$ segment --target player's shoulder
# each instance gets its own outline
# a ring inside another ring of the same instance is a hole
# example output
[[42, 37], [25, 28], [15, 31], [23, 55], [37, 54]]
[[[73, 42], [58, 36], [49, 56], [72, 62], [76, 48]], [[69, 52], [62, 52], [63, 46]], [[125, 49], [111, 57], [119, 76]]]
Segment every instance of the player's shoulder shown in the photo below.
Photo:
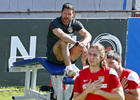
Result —
[[79, 74], [84, 74], [89, 72], [89, 68], [84, 68], [86, 69], [81, 69], [79, 72]]
[[114, 75], [118, 77], [118, 75], [115, 69], [107, 67], [103, 67], [105, 68], [103, 69], [109, 73], [109, 75]]
[[123, 72], [127, 73], [131, 73], [136, 72], [130, 69], [125, 69], [124, 67]]
[[54, 19], [51, 21], [51, 24], [60, 23], [61, 19], [61, 17], [58, 17]]
[[71, 19], [72, 23], [74, 23], [78, 21], [79, 20], [73, 18]]
[[139, 75], [134, 71], [130, 69], [124, 69], [123, 72], [124, 73], [128, 75], [127, 79], [133, 81], [137, 82], [138, 84], [139, 82]]
[[75, 18], [71, 19], [72, 24], [76, 25], [83, 24], [77, 19], [73, 19]]
[[136, 77], [134, 76], [138, 75], [136, 72], [130, 69], [127, 69], [123, 68], [123, 75], [128, 76], [129, 76], [133, 77], [131, 76]]
[[103, 67], [102, 70], [108, 72], [112, 71], [112, 68], [107, 67]]

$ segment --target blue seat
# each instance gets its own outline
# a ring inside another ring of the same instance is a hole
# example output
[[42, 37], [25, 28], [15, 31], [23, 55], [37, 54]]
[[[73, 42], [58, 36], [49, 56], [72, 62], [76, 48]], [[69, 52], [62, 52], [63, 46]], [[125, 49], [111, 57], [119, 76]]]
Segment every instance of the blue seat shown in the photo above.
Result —
[[[23, 60], [14, 62], [13, 65], [13, 67], [20, 67], [18, 66], [23, 67], [27, 65], [35, 65], [40, 64], [52, 75], [63, 75], [64, 73], [65, 65], [57, 65], [52, 63], [47, 60], [47, 57], [35, 57], [37, 58]], [[74, 79], [70, 77], [65, 76], [63, 79], [63, 83], [66, 84], [74, 84]]]
[[13, 65], [13, 67], [20, 67], [18, 66], [22, 67], [20, 66], [33, 65], [40, 64], [52, 75], [63, 75], [64, 73], [65, 65], [57, 65], [52, 63], [47, 60], [47, 57], [35, 57], [37, 58], [23, 60], [14, 62]]
[[74, 80], [76, 80], [72, 77], [67, 77], [66, 75], [63, 79], [63, 84], [74, 84]]

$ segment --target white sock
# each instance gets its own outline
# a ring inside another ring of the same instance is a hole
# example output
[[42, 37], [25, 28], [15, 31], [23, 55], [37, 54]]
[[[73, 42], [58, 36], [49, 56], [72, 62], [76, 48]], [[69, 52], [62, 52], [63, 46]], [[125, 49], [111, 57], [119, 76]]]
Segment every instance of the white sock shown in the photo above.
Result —
[[67, 67], [66, 65], [66, 69], [73, 70], [72, 67], [72, 65], [68, 65]]

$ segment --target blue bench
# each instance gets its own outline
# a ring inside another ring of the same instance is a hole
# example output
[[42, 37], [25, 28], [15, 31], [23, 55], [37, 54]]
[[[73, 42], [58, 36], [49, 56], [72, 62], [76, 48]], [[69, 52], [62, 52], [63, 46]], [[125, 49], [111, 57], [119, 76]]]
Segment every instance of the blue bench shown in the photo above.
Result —
[[52, 75], [63, 75], [64, 73], [65, 66], [63, 65], [59, 65], [53, 64], [48, 61], [46, 57], [36, 57], [38, 58], [29, 59], [18, 61], [13, 63], [13, 67], [17, 67], [21, 66], [32, 65], [30, 66], [40, 64]]
[[[36, 58], [23, 60], [14, 62], [12, 67], [11, 67], [9, 71], [14, 71], [14, 68], [16, 72], [17, 70], [17, 68], [21, 68], [20, 71], [25, 70], [26, 74], [25, 79], [25, 87], [24, 96], [20, 96], [12, 98], [14, 99], [26, 99], [36, 97], [34, 98], [37, 99], [41, 96], [34, 97], [36, 93], [36, 95], [41, 95], [43, 97], [43, 95], [36, 91], [36, 87], [37, 71], [38, 69], [42, 69], [45, 68], [51, 75], [53, 78], [56, 74], [57, 76], [57, 83], [58, 81], [57, 85], [58, 85], [56, 90], [58, 91], [57, 94], [57, 100], [62, 100], [64, 99], [63, 92], [62, 80], [63, 80], [63, 84], [74, 84], [74, 78], [68, 77], [64, 75], [64, 71], [65, 67], [64, 65], [59, 65], [53, 64], [48, 61], [46, 57], [38, 57]], [[30, 77], [30, 72], [32, 72], [31, 89], [29, 93]], [[46, 95], [44, 98], [50, 98], [50, 96], [46, 97]], [[46, 99], [42, 99], [40, 100], [44, 100]]]

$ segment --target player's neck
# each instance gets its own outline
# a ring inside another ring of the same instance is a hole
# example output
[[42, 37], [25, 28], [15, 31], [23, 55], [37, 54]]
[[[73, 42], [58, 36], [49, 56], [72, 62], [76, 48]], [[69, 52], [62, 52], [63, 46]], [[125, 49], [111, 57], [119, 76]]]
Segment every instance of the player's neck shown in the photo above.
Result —
[[95, 73], [99, 71], [100, 69], [100, 67], [98, 66], [90, 66], [90, 71], [91, 73]]
[[68, 25], [70, 23], [64, 23], [63, 21], [61, 22], [65, 25]]
[[121, 77], [123, 71], [123, 67], [121, 66], [120, 66], [117, 72], [119, 77]]

